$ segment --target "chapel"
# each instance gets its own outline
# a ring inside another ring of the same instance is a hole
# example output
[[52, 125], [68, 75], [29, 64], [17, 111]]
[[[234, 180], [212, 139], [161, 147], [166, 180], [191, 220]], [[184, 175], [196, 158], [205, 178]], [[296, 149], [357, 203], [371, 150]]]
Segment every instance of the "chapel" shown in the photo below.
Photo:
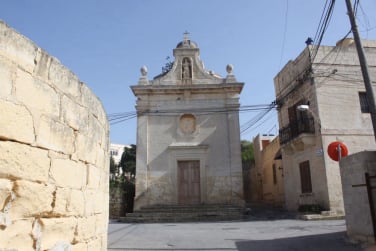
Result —
[[137, 99], [136, 107], [137, 113], [137, 149], [135, 210], [145, 207], [159, 205], [231, 205], [244, 206], [239, 119], [239, 99], [244, 83], [238, 82], [233, 74], [233, 68], [231, 64], [226, 67], [227, 76], [223, 78], [212, 71], [206, 70], [200, 58], [200, 51], [198, 45], [185, 33], [183, 41], [179, 43], [173, 51], [174, 60], [163, 73], [149, 81], [145, 65], [141, 69], [141, 76], [137, 85], [130, 86]]

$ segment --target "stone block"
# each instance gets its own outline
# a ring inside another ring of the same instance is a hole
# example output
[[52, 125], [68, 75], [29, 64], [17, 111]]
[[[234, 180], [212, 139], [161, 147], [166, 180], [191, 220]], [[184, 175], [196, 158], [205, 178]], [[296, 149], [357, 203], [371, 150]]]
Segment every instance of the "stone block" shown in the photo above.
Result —
[[46, 83], [40, 80], [35, 78], [30, 74], [21, 70], [17, 70], [17, 74], [15, 82], [16, 96], [17, 100], [24, 104], [29, 108], [32, 108], [41, 113], [50, 114], [59, 117], [60, 102], [60, 98], [56, 91], [50, 86]]
[[37, 134], [37, 139], [36, 137], [37, 145], [39, 146], [60, 152], [64, 153], [69, 154], [73, 153], [74, 149], [74, 145], [75, 135], [73, 129], [66, 125], [49, 117], [42, 116], [39, 121], [39, 125], [37, 129], [36, 128]]
[[64, 95], [62, 98], [62, 115], [65, 122], [66, 123], [71, 127], [76, 130], [83, 131], [87, 131], [88, 117], [88, 110], [80, 105], [79, 104], [68, 97]]
[[13, 70], [11, 66], [5, 62], [4, 63], [4, 59], [0, 54], [0, 77], [2, 86], [0, 89], [0, 97], [6, 98], [10, 96], [11, 95], [12, 87], [12, 74], [11, 70]]
[[97, 167], [93, 165], [88, 164], [87, 167], [87, 188], [92, 189], [98, 189], [100, 185], [101, 177], [101, 176], [103, 172]]
[[94, 239], [89, 241], [88, 244], [88, 250], [101, 250], [105, 251], [107, 247], [103, 247], [102, 244], [102, 239], [100, 238], [96, 238]]
[[55, 186], [32, 182], [24, 180], [17, 180], [14, 184], [15, 197], [12, 203], [10, 210], [11, 220], [27, 217], [30, 217], [38, 215], [49, 214], [52, 210], [53, 194], [55, 190]]
[[53, 159], [50, 172], [52, 179], [56, 182], [56, 186], [60, 187], [80, 189], [86, 185], [86, 165], [80, 162], [73, 161], [68, 159]]
[[45, 52], [45, 51], [40, 48], [38, 48], [34, 62], [35, 62], [34, 75], [39, 77], [45, 80], [48, 80], [48, 73], [52, 59], [52, 57]]
[[107, 121], [107, 116], [104, 109], [102, 104], [97, 96], [93, 94], [93, 93], [87, 86], [83, 85], [81, 88], [82, 96], [82, 106], [87, 107], [94, 117], [98, 119], [101, 123], [101, 124], [106, 125], [108, 120]]
[[[23, 106], [2, 100], [0, 100], [0, 109], [1, 113], [0, 128], [0, 138], [13, 140], [26, 143], [33, 143], [35, 139], [33, 119], [29, 111]], [[17, 128], [17, 130], [14, 129]]]
[[76, 76], [68, 69], [60, 63], [58, 59], [54, 58], [51, 58], [50, 66], [49, 69], [48, 78], [51, 84], [66, 94], [73, 97], [80, 97], [81, 95], [81, 88], [82, 84], [79, 80], [77, 76]]
[[72, 246], [72, 251], [91, 251], [87, 249], [89, 248], [88, 247], [86, 243], [80, 242], [81, 243], [77, 243]]
[[[107, 237], [108, 225], [108, 217], [102, 217], [105, 215], [101, 214], [98, 214], [94, 217], [96, 217], [95, 223], [96, 223], [95, 231], [95, 235], [97, 236], [101, 236], [106, 235]], [[105, 202], [104, 204], [106, 204]]]
[[77, 228], [76, 229], [75, 242], [84, 242], [95, 237], [96, 237], [96, 223], [97, 217], [95, 216], [91, 216], [83, 218], [78, 218]]
[[96, 165], [101, 168], [105, 169], [105, 170], [109, 168], [109, 163], [107, 166], [107, 160], [110, 159], [108, 155], [108, 151], [104, 151], [103, 149], [98, 149], [97, 154], [96, 161]]
[[83, 215], [85, 203], [84, 202], [84, 196], [82, 191], [80, 190], [62, 188], [58, 188], [56, 191], [55, 203], [53, 204], [55, 205], [53, 209], [54, 214], [68, 216], [79, 216]]
[[108, 210], [108, 199], [106, 202], [105, 197], [106, 199], [105, 194], [103, 191], [93, 190], [88, 189], [84, 192], [85, 200], [85, 215], [88, 216], [92, 215], [96, 213], [102, 213], [106, 211], [104, 210]]
[[44, 182], [48, 180], [48, 173], [50, 166], [50, 160], [48, 157], [48, 151], [38, 148], [36, 148], [26, 145], [8, 141], [0, 141], [0, 177], [13, 177], [26, 179], [35, 181], [39, 181]]
[[75, 148], [76, 150], [75, 155], [71, 158], [73, 158], [84, 161], [93, 164], [97, 163], [96, 162], [96, 157], [97, 153], [96, 152], [98, 148], [96, 144], [95, 145], [95, 140], [88, 134], [78, 134], [76, 138], [75, 144]]
[[0, 179], [0, 211], [3, 211], [4, 208], [7, 203], [11, 200], [12, 194], [13, 182], [9, 181], [11, 180], [4, 179]]
[[88, 216], [93, 215], [95, 212], [95, 190], [89, 190], [89, 189], [84, 192], [85, 202], [85, 215]]
[[54, 247], [57, 243], [62, 242], [72, 243], [77, 223], [77, 220], [73, 217], [66, 218], [42, 218], [41, 221], [42, 230], [41, 245], [41, 250], [48, 250]]
[[37, 49], [33, 42], [22, 35], [18, 33], [7, 25], [4, 22], [0, 21], [0, 34], [2, 34], [2, 38], [0, 41], [0, 53], [6, 57], [10, 60], [17, 63], [20, 67], [29, 72], [32, 72], [34, 68], [34, 61], [36, 54]]
[[15, 221], [9, 226], [2, 230], [0, 236], [0, 250], [33, 250], [33, 243], [34, 241], [31, 236], [32, 227], [32, 223], [33, 223], [31, 219], [24, 219]]

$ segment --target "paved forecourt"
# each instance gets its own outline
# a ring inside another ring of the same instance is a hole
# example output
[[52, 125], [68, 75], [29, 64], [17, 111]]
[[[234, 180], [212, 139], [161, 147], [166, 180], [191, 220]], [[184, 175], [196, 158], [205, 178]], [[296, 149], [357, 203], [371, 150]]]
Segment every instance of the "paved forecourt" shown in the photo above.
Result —
[[175, 223], [153, 224], [132, 224], [110, 223], [108, 235], [108, 251], [125, 250], [218, 250], [237, 250], [241, 251], [250, 250], [259, 250], [266, 251], [277, 250], [281, 251], [288, 250], [303, 250], [307, 251], [314, 250], [326, 251], [333, 250], [351, 251], [362, 250], [359, 246], [351, 244], [347, 240], [345, 233], [346, 228], [344, 220], [333, 220], [307, 221], [287, 219], [288, 220], [256, 221], [230, 222], [200, 223]]

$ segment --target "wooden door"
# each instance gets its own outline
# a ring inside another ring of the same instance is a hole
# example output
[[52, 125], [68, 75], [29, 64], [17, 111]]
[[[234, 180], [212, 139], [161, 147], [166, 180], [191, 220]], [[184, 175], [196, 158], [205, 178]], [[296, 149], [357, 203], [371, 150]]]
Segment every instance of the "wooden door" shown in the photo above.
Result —
[[200, 204], [200, 160], [193, 160], [191, 161], [178, 161], [178, 200], [179, 204]]

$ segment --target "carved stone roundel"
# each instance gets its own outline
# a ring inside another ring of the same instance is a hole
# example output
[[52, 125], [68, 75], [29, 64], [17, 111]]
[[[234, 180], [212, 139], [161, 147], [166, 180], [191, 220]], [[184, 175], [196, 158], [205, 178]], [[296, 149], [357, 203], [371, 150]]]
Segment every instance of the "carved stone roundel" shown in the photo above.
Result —
[[191, 114], [185, 114], [180, 117], [180, 129], [183, 133], [188, 134], [192, 134], [196, 129], [196, 118]]

